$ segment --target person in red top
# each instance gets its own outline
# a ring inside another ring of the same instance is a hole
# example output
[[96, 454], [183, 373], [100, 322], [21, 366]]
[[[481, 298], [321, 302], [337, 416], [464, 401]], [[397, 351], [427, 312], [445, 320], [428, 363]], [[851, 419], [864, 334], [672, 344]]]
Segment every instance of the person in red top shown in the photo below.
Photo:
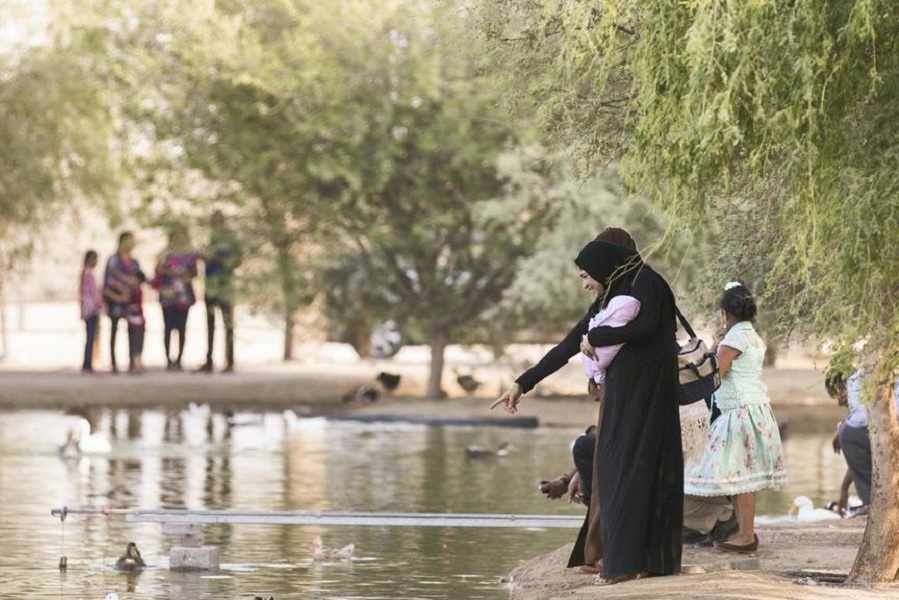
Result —
[[80, 280], [79, 290], [81, 318], [84, 320], [86, 328], [86, 338], [82, 369], [83, 373], [90, 374], [94, 372], [92, 362], [99, 318], [103, 310], [103, 299], [94, 277], [93, 270], [97, 265], [98, 257], [97, 252], [93, 250], [88, 250], [85, 255]]
[[[192, 282], [197, 273], [197, 263], [201, 255], [190, 247], [187, 227], [182, 224], [177, 224], [172, 226], [169, 232], [169, 244], [156, 265], [156, 273], [151, 285], [159, 291], [159, 297], [162, 308], [164, 327], [164, 344], [167, 361], [167, 371], [182, 371], [181, 363], [186, 341], [186, 326], [190, 307], [197, 302]], [[177, 353], [173, 355], [171, 345], [173, 331], [178, 334], [178, 342]]]

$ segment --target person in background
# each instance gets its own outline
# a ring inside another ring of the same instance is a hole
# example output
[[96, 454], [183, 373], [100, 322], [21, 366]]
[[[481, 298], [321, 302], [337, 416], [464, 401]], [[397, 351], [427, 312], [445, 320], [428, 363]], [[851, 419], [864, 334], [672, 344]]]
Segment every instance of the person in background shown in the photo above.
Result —
[[[138, 261], [131, 254], [135, 244], [133, 233], [129, 231], [120, 233], [116, 253], [107, 260], [102, 294], [107, 307], [107, 313], [111, 321], [110, 344], [110, 356], [112, 372], [117, 374], [118, 370], [115, 349], [119, 320], [127, 320], [133, 303], [134, 290], [140, 286], [138, 275], [141, 271]], [[135, 356], [134, 348], [130, 346], [133, 338], [129, 327], [129, 357]], [[129, 361], [129, 370], [134, 370], [133, 362]]]
[[220, 310], [225, 334], [225, 365], [222, 372], [227, 373], [234, 371], [234, 273], [242, 259], [242, 250], [237, 236], [226, 224], [222, 211], [215, 211], [210, 218], [211, 231], [209, 244], [203, 255], [205, 267], [205, 295], [207, 330], [207, 351], [206, 362], [196, 371], [210, 373], [214, 371], [213, 352], [215, 333], [215, 308]]
[[727, 283], [719, 304], [725, 325], [725, 334], [715, 345], [721, 377], [721, 387], [715, 392], [713, 402], [721, 409], [721, 415], [709, 426], [704, 457], [685, 480], [684, 489], [686, 494], [697, 496], [731, 496], [739, 525], [736, 530], [727, 540], [713, 544], [720, 550], [738, 553], [752, 553], [758, 549], [759, 541], [754, 529], [756, 493], [764, 489], [776, 489], [786, 483], [785, 461], [777, 422], [774, 417], [766, 387], [761, 378], [766, 346], [751, 324], [757, 313], [755, 301], [749, 290], [738, 282]]
[[[865, 375], [863, 371], [857, 369], [847, 379], [840, 373], [832, 372], [826, 377], [825, 386], [829, 395], [837, 401], [839, 405], [849, 408], [845, 418], [838, 423], [832, 445], [835, 453], [842, 453], [847, 464], [848, 471], [842, 485], [836, 511], [843, 516], [865, 515], [869, 513], [872, 475], [872, 461], [867, 412], [862, 399], [862, 391]], [[854, 485], [862, 505], [850, 511], [849, 502], [849, 483]], [[894, 402], [899, 413], [899, 379], [894, 383], [893, 394]]]
[[134, 276], [135, 285], [126, 287], [114, 287], [104, 293], [111, 301], [123, 307], [123, 317], [126, 322], [129, 342], [129, 374], [142, 374], [144, 370], [142, 359], [145, 329], [145, 321], [142, 306], [142, 284], [146, 282], [146, 277], [142, 271], [138, 271]]
[[128, 306], [128, 313], [126, 320], [128, 324], [130, 359], [129, 373], [134, 374], [142, 374], [145, 370], [142, 361], [142, 357], [145, 335], [145, 320], [142, 305], [142, 285], [148, 280], [142, 271], [138, 271], [136, 275], [137, 285], [132, 288]]
[[[198, 252], [190, 249], [187, 228], [182, 224], [177, 224], [170, 227], [168, 246], [157, 263], [155, 276], [153, 280], [153, 287], [158, 290], [163, 315], [164, 329], [164, 344], [168, 371], [182, 371], [181, 363], [186, 341], [186, 326], [190, 307], [197, 301], [191, 280], [197, 275]], [[173, 331], [178, 333], [178, 350], [174, 358], [171, 349], [171, 340]]]
[[99, 318], [103, 310], [103, 298], [94, 276], [93, 269], [97, 266], [98, 256], [95, 250], [88, 250], [85, 255], [80, 280], [79, 290], [81, 318], [84, 320], [86, 329], [86, 338], [82, 368], [82, 372], [86, 374], [93, 374], [93, 357]]

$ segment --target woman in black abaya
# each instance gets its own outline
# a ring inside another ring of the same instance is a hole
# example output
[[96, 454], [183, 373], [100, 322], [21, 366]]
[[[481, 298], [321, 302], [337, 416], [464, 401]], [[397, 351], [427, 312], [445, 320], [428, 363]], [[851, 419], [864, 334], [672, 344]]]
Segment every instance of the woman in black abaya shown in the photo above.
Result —
[[640, 312], [634, 320], [620, 327], [597, 327], [588, 331], [580, 349], [591, 357], [596, 347], [625, 344], [607, 370], [599, 439], [594, 464], [594, 479], [598, 492], [604, 562], [596, 583], [604, 585], [645, 576], [673, 574], [680, 571], [683, 492], [683, 466], [679, 416], [675, 306], [672, 292], [663, 278], [644, 264], [638, 252], [600, 240], [585, 245], [574, 262], [592, 278], [604, 286], [603, 307], [614, 296], [628, 294], [640, 300]]

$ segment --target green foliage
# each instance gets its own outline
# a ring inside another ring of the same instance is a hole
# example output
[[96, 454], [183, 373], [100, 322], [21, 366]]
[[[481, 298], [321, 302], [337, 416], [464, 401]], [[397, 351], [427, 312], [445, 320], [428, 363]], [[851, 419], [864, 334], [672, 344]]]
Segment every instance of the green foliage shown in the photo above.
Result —
[[[584, 158], [622, 158], [629, 183], [696, 228], [713, 226], [719, 249], [714, 273], [756, 281], [778, 319], [786, 328], [851, 342], [864, 337], [878, 337], [874, 347], [894, 348], [897, 316], [893, 286], [897, 273], [897, 138], [895, 94], [899, 76], [896, 7], [889, 2], [714, 2], [626, 1], [571, 3], [536, 1], [520, 5], [506, 23], [497, 17], [511, 8], [502, 0], [491, 0], [481, 14], [503, 65], [521, 64], [525, 51], [535, 52], [526, 62], [548, 65], [549, 73], [538, 79], [528, 68], [515, 71], [519, 89], [529, 89], [558, 118], [544, 119], [547, 126], [564, 128], [563, 137], [588, 140]], [[626, 100], [611, 119], [597, 117], [596, 105], [624, 88]], [[577, 82], [585, 83], [596, 98], [572, 99]], [[626, 135], [626, 145], [600, 143]]]
[[[629, 194], [621, 185], [615, 170], [609, 170], [579, 184], [570, 179], [565, 180], [565, 199], [560, 205], [558, 218], [541, 239], [535, 253], [521, 263], [514, 283], [505, 295], [498, 311], [515, 316], [515, 330], [525, 329], [530, 337], [549, 341], [554, 340], [584, 314], [590, 300], [582, 288], [573, 259], [582, 246], [606, 226], [619, 226], [631, 233], [647, 261], [667, 277], [681, 294], [693, 290], [697, 268], [690, 239], [668, 240], [662, 245], [656, 242], [664, 237], [668, 224], [664, 216], [645, 199]], [[693, 307], [689, 302], [683, 302], [683, 309], [692, 315]]]
[[0, 252], [0, 283], [6, 270], [13, 268], [27, 257], [40, 227], [57, 216], [60, 209], [76, 200], [87, 199], [104, 205], [116, 179], [115, 158], [110, 152], [113, 121], [105, 107], [102, 83], [81, 52], [87, 42], [77, 31], [66, 42], [50, 42], [41, 46], [23, 48], [0, 57], [0, 136], [3, 140], [0, 150]]

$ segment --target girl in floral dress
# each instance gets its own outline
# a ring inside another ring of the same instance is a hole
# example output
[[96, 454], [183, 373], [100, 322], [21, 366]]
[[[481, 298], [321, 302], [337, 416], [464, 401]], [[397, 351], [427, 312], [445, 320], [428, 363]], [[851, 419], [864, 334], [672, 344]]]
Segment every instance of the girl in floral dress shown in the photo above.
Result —
[[732, 496], [738, 522], [738, 530], [726, 541], [714, 543], [717, 549], [731, 552], [748, 553], [757, 551], [758, 539], [754, 532], [755, 493], [764, 489], [775, 489], [785, 484], [787, 480], [781, 440], [766, 388], [761, 377], [766, 346], [751, 324], [757, 313], [755, 302], [749, 290], [741, 284], [733, 282], [726, 285], [720, 304], [727, 331], [717, 344], [717, 355], [722, 378], [720, 387], [714, 394], [714, 403], [721, 411], [721, 415], [710, 425], [704, 457], [685, 480], [684, 488], [685, 494], [697, 496]]

